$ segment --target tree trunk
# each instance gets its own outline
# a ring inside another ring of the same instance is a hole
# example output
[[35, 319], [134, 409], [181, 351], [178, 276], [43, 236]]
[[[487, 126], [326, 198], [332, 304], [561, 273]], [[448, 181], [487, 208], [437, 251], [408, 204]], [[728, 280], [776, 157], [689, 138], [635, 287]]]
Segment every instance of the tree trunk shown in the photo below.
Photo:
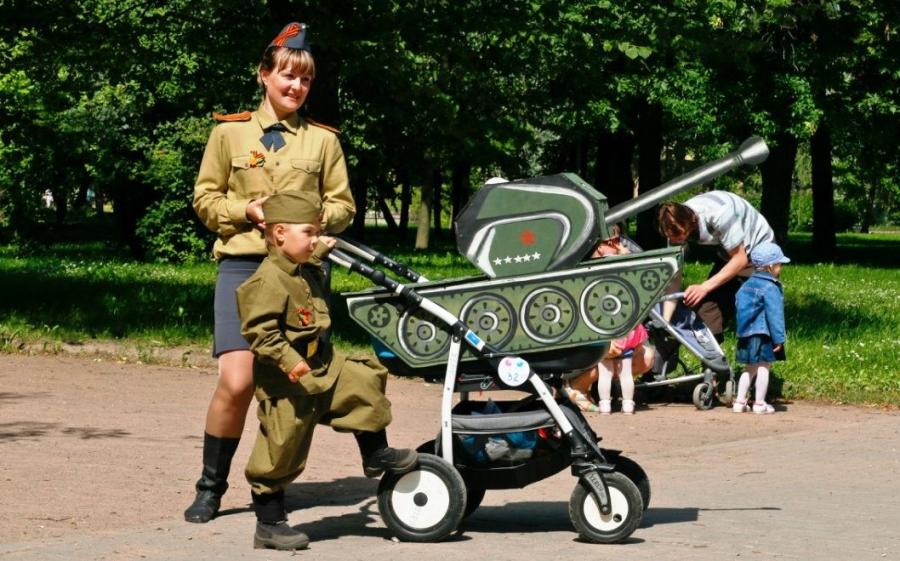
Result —
[[[662, 183], [661, 159], [663, 146], [662, 109], [658, 104], [644, 104], [640, 112], [637, 132], [638, 156], [638, 190], [639, 194], [645, 193], [658, 186]], [[637, 215], [637, 228], [636, 241], [645, 249], [657, 248], [663, 246], [663, 241], [656, 228], [656, 216], [658, 207], [655, 206]]]
[[397, 223], [394, 219], [392, 211], [383, 196], [378, 196], [376, 203], [379, 210], [384, 218], [389, 230], [393, 235], [397, 236], [399, 232]]
[[[356, 213], [353, 219], [351, 227], [351, 232], [352, 236], [358, 239], [362, 239], [364, 232], [366, 215], [366, 211], [368, 206], [367, 196], [368, 188], [366, 177], [366, 172], [354, 174], [354, 178], [351, 184], [351, 189], [356, 209]], [[360, 160], [358, 167], [364, 169], [364, 164]]]
[[402, 168], [397, 170], [397, 176], [401, 185], [400, 208], [400, 216], [399, 229], [400, 241], [406, 241], [408, 234], [410, 208], [412, 196], [412, 191], [408, 169]]
[[632, 137], [626, 133], [620, 132], [613, 133], [603, 132], [597, 138], [597, 155], [595, 169], [594, 187], [606, 196], [611, 207], [632, 198], [634, 186], [631, 168], [631, 163], [634, 150], [634, 142]]
[[813, 233], [812, 238], [813, 250], [817, 258], [823, 260], [832, 260], [836, 255], [836, 237], [834, 219], [834, 192], [832, 162], [832, 148], [830, 127], [822, 123], [811, 139], [812, 194], [813, 212]]
[[469, 180], [471, 169], [471, 164], [467, 163], [460, 163], [454, 166], [451, 182], [451, 206], [452, 216], [451, 227], [455, 235], [455, 219], [468, 200], [470, 188]]
[[417, 220], [417, 230], [415, 244], [415, 249], [427, 249], [429, 245], [430, 227], [431, 205], [433, 201], [433, 182], [425, 182], [422, 187]]
[[763, 185], [761, 207], [761, 212], [766, 218], [773, 230], [778, 244], [783, 245], [787, 242], [790, 210], [790, 200], [798, 143], [796, 137], [788, 133], [781, 133], [775, 137], [776, 143], [765, 163], [761, 167]]
[[868, 174], [871, 176], [867, 198], [865, 211], [861, 228], [861, 232], [868, 234], [872, 225], [877, 222], [877, 208], [880, 189], [880, 178], [878, 172], [872, 167], [866, 166], [867, 169], [874, 170]]
[[432, 192], [433, 196], [432, 211], [434, 234], [436, 239], [440, 238], [442, 234], [442, 197], [443, 175], [439, 168], [435, 168], [432, 173]]

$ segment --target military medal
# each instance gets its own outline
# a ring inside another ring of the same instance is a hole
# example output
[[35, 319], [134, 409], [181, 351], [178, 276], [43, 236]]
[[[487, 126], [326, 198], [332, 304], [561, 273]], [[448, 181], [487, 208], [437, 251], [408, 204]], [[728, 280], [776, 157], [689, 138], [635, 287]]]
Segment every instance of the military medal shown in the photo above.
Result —
[[313, 314], [311, 309], [302, 306], [297, 307], [297, 313], [300, 321], [303, 326], [307, 326], [311, 323]]
[[255, 150], [250, 150], [249, 167], [263, 167], [265, 164], [265, 154]]

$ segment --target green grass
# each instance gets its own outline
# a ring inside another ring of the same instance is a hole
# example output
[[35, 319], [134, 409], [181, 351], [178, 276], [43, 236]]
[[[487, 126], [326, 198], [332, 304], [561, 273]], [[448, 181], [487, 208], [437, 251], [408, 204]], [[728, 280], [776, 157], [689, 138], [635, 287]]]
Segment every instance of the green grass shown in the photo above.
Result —
[[[169, 265], [135, 263], [113, 248], [97, 242], [72, 241], [25, 253], [10, 246], [0, 246], [0, 350], [15, 351], [26, 343], [45, 343], [50, 349], [62, 343], [114, 342], [139, 347], [210, 346], [215, 264]], [[784, 397], [899, 406], [900, 402], [900, 240], [900, 234], [841, 235], [839, 256], [834, 264], [815, 264], [809, 235], [794, 234], [786, 252], [794, 261], [784, 268], [788, 338], [788, 362], [776, 364], [775, 371]], [[477, 273], [447, 240], [426, 253], [377, 243], [387, 237], [375, 229], [367, 243], [434, 279], [453, 278]], [[338, 347], [361, 349], [369, 347], [367, 336], [348, 317], [340, 294], [332, 306]], [[332, 288], [338, 293], [351, 292], [372, 286], [365, 278], [336, 269]], [[703, 280], [710, 264], [689, 260], [685, 268], [688, 282]], [[733, 357], [734, 338], [726, 340], [725, 351]]]

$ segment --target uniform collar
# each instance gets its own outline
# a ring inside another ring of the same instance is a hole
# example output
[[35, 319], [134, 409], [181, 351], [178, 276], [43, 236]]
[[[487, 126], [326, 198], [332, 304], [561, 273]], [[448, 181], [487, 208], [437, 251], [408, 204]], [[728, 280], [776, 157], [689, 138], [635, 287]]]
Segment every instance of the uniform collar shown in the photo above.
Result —
[[292, 276], [298, 276], [301, 265], [291, 261], [274, 247], [269, 247], [268, 257], [273, 264], [286, 273]]
[[[264, 131], [272, 125], [278, 122], [273, 115], [269, 114], [263, 107], [262, 102], [256, 112], [256, 119], [262, 131]], [[302, 123], [301, 117], [295, 112], [286, 119], [279, 122], [292, 134], [296, 134]]]

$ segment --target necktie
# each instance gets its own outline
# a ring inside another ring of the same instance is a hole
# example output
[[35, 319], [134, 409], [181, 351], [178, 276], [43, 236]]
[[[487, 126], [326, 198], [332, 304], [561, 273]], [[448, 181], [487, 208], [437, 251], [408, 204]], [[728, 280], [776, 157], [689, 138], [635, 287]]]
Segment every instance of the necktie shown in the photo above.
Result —
[[276, 151], [283, 147], [286, 143], [282, 135], [282, 131], [287, 131], [286, 127], [280, 123], [276, 123], [264, 129], [265, 131], [260, 140], [264, 147], [269, 151]]

